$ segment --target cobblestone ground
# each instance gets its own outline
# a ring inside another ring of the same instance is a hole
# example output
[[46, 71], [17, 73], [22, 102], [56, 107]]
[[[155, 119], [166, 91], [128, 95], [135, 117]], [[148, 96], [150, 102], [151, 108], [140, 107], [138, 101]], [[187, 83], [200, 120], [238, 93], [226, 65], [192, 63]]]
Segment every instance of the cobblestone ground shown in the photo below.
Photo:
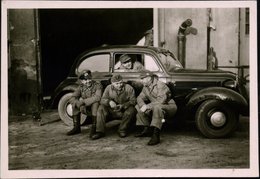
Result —
[[131, 131], [128, 137], [124, 138], [118, 138], [116, 131], [118, 121], [113, 121], [107, 124], [106, 137], [93, 141], [88, 138], [89, 129], [90, 125], [82, 126], [82, 133], [74, 136], [65, 136], [66, 132], [70, 130], [70, 127], [65, 125], [59, 118], [56, 111], [49, 111], [42, 114], [42, 121], [40, 122], [32, 119], [31, 116], [10, 116], [9, 121], [9, 170], [46, 169], [218, 169], [249, 168], [249, 125], [248, 118], [241, 118], [238, 128], [231, 137], [223, 139], [208, 139], [202, 136], [196, 128], [194, 123], [188, 122], [178, 128], [168, 127], [161, 133], [161, 144], [154, 146], [147, 146], [148, 138], [134, 138], [135, 131]]

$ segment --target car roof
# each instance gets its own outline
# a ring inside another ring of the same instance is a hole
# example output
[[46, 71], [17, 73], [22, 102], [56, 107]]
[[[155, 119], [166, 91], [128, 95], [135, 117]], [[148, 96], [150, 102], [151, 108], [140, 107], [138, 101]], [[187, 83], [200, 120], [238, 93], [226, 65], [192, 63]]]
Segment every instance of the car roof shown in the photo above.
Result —
[[95, 48], [89, 49], [83, 52], [80, 56], [83, 56], [87, 54], [96, 53], [105, 52], [109, 52], [114, 51], [112, 52], [128, 50], [151, 51], [158, 53], [163, 52], [163, 53], [170, 52], [170, 51], [159, 47], [147, 46], [128, 45], [127, 45], [105, 45], [107, 46], [103, 46]]

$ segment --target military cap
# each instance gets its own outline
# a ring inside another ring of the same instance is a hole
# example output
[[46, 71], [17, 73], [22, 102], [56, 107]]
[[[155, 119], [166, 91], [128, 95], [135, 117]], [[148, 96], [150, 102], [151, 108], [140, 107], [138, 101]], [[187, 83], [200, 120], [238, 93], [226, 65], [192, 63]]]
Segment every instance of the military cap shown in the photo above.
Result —
[[149, 76], [152, 76], [150, 77], [155, 76], [155, 74], [148, 70], [144, 70], [140, 72], [140, 76], [138, 76], [142, 79]]
[[129, 55], [125, 54], [123, 55], [121, 55], [120, 58], [120, 62], [123, 63], [127, 62], [127, 61], [131, 60], [131, 57]]
[[87, 69], [88, 70], [83, 70], [83, 71], [79, 73], [79, 79], [82, 80], [92, 79], [91, 71]]
[[118, 82], [123, 80], [122, 76], [118, 74], [116, 74], [112, 76], [111, 80], [112, 84], [114, 82]]

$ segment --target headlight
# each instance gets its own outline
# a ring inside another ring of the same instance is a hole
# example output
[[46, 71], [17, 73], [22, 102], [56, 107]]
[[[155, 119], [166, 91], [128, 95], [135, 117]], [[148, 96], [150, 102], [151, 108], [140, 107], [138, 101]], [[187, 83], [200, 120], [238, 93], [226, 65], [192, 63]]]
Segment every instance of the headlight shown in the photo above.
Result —
[[237, 84], [237, 82], [233, 80], [227, 80], [223, 82], [223, 86], [230, 88], [236, 88]]

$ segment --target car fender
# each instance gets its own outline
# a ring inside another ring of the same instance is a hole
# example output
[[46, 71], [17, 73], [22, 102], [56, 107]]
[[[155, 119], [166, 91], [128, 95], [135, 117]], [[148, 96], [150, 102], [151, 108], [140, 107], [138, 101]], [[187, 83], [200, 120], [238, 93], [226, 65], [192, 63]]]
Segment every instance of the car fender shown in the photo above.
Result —
[[78, 86], [76, 85], [68, 85], [70, 86], [66, 86], [65, 89], [64, 87], [62, 91], [75, 91], [76, 90]]
[[221, 87], [208, 87], [210, 88], [205, 88], [198, 91], [193, 94], [189, 99], [186, 106], [190, 109], [191, 109], [199, 104], [204, 101], [210, 99], [217, 99], [225, 102], [231, 104], [229, 105], [234, 105], [238, 111], [242, 114], [247, 115], [249, 111], [249, 108], [247, 100], [246, 100], [242, 95], [235, 91], [227, 88]]
[[74, 84], [72, 85], [70, 85], [63, 88], [54, 94], [57, 94], [52, 98], [53, 100], [51, 102], [51, 108], [52, 108], [56, 107], [61, 97], [65, 94], [70, 92], [74, 92], [77, 88], [78, 86]]

